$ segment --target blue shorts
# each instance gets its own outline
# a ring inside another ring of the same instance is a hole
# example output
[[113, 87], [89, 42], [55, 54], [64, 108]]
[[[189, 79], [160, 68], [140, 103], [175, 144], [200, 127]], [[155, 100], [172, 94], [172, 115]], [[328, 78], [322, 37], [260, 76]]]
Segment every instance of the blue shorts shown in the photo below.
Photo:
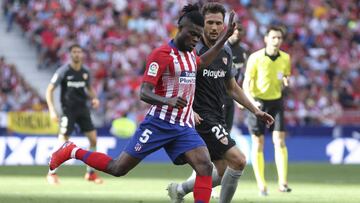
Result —
[[164, 147], [166, 152], [173, 162], [174, 164], [179, 165], [187, 163], [184, 156], [184, 153], [191, 150], [202, 146], [206, 146], [204, 142], [195, 129], [187, 126], [181, 126], [176, 124], [172, 124], [168, 122], [152, 116], [148, 115], [140, 125], [136, 131], [134, 135], [126, 146], [124, 151], [136, 158], [141, 159], [145, 158], [148, 155]]

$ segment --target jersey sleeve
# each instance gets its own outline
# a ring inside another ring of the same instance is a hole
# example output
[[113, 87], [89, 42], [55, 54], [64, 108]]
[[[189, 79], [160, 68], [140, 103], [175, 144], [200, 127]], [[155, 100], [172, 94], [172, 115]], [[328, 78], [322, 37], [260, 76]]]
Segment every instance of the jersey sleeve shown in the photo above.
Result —
[[55, 87], [59, 85], [63, 79], [65, 75], [66, 69], [65, 67], [61, 67], [57, 69], [57, 70], [52, 77], [50, 83], [54, 85]]
[[157, 84], [163, 73], [166, 69], [169, 63], [169, 61], [168, 57], [164, 52], [159, 49], [158, 49], [153, 52], [150, 55], [147, 60], [146, 67], [143, 78], [143, 82], [147, 82], [152, 84], [155, 85]]
[[233, 57], [231, 48], [226, 44], [225, 46], [224, 44], [224, 48], [227, 55], [227, 58], [222, 60], [227, 60], [222, 62], [226, 63], [227, 67], [226, 73], [225, 76], [226, 80], [229, 80], [233, 78], [234, 76], [235, 78], [236, 73], [236, 69], [234, 69], [232, 63], [233, 65], [232, 57]]
[[245, 77], [251, 78], [255, 78], [256, 72], [256, 56], [253, 54], [251, 54], [248, 59], [246, 66], [245, 75]]

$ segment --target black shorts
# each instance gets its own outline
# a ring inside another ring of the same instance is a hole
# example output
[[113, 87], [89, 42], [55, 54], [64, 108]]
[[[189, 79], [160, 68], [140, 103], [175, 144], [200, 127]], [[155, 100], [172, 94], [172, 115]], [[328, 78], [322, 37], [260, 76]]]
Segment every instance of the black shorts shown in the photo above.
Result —
[[236, 145], [236, 143], [230, 136], [230, 134], [225, 127], [222, 127], [226, 125], [225, 124], [224, 122], [219, 123], [206, 121], [205, 120], [201, 122], [201, 124], [196, 126], [197, 131], [205, 142], [209, 151], [210, 155], [212, 161], [219, 160], [223, 159], [223, 157], [226, 151], [227, 151], [231, 148]]
[[[271, 115], [275, 119], [274, 124], [268, 129], [271, 131], [284, 131], [285, 129], [284, 114], [284, 108], [283, 101], [280, 97], [280, 99], [274, 100], [268, 100], [254, 99], [257, 101], [261, 103], [260, 109], [265, 112]], [[247, 115], [246, 122], [248, 126], [249, 130], [250, 133], [257, 136], [262, 135], [264, 135], [266, 127], [266, 124], [262, 121], [258, 119], [257, 119], [255, 115], [248, 111], [247, 110]]]
[[73, 131], [74, 131], [75, 125], [76, 123], [80, 128], [81, 132], [87, 132], [91, 131], [95, 129], [90, 116], [90, 112], [88, 108], [80, 108], [76, 109], [63, 109], [63, 114], [61, 117], [59, 125], [59, 132], [60, 134], [70, 136]]

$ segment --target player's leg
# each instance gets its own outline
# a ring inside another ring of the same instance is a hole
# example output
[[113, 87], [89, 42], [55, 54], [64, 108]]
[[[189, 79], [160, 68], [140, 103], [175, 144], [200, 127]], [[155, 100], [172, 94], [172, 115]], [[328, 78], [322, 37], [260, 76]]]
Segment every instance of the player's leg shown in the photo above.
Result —
[[275, 155], [275, 160], [278, 174], [278, 178], [279, 190], [282, 192], [290, 192], [291, 190], [288, 186], [287, 178], [288, 158], [287, 148], [285, 144], [285, 132], [283, 131], [273, 131], [273, 139]]
[[[92, 122], [89, 109], [85, 108], [79, 112], [76, 123], [77, 122], [81, 130], [87, 137], [89, 141], [89, 146], [88, 150], [91, 151], [96, 151], [97, 141], [97, 133], [95, 128]], [[89, 166], [86, 166], [85, 180], [92, 181], [95, 183], [99, 184], [103, 182], [103, 181], [98, 175], [95, 171], [95, 169]]]
[[264, 147], [264, 136], [262, 135], [254, 135], [253, 133], [252, 138], [252, 149], [251, 153], [252, 157], [252, 164], [254, 173], [257, 183], [257, 185], [260, 191], [259, 195], [266, 196], [267, 194], [267, 184], [265, 180], [265, 165], [263, 149]]
[[186, 152], [185, 155], [187, 161], [192, 167], [196, 172], [196, 176], [193, 193], [194, 195], [194, 202], [197, 203], [207, 203], [211, 200], [210, 199], [212, 188], [212, 176], [211, 178], [213, 166], [210, 160], [209, 152], [205, 146], [202, 147], [199, 147]]
[[[69, 140], [69, 135], [73, 132], [75, 125], [74, 116], [71, 114], [65, 111], [64, 110], [64, 115], [61, 116], [59, 122], [59, 127], [58, 142], [58, 146], [62, 145], [63, 144]], [[49, 169], [47, 176], [47, 180], [49, 184], [59, 184], [59, 178], [57, 174], [57, 168], [52, 170]]]
[[278, 177], [279, 191], [284, 192], [291, 192], [291, 190], [288, 186], [287, 176], [288, 166], [288, 154], [286, 145], [285, 140], [286, 135], [285, 132], [285, 127], [284, 114], [283, 103], [282, 99], [280, 99], [271, 102], [272, 108], [272, 112], [271, 112], [275, 120], [275, 122], [273, 126], [273, 140], [275, 156], [275, 161], [277, 169], [278, 175]]
[[[261, 196], [265, 196], [268, 194], [267, 191], [267, 184], [265, 180], [265, 165], [263, 149], [264, 147], [264, 140], [265, 124], [261, 121], [257, 119], [255, 115], [247, 111], [247, 123], [249, 131], [251, 135], [252, 144], [251, 157], [254, 174], [256, 179], [257, 185], [259, 189], [259, 193]], [[256, 100], [261, 104], [260, 106], [261, 110], [267, 112], [267, 104], [260, 100]]]
[[230, 203], [236, 190], [240, 176], [243, 174], [243, 171], [246, 165], [246, 159], [244, 154], [235, 146], [234, 146], [227, 150], [224, 157], [225, 158], [228, 165], [223, 176], [222, 175], [221, 188], [220, 199], [219, 203]]

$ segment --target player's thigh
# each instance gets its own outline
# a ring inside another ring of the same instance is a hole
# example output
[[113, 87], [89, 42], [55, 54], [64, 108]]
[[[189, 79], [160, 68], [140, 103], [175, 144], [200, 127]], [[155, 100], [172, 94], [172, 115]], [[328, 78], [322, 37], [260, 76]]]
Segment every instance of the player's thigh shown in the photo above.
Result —
[[80, 128], [81, 132], [89, 132], [95, 130], [95, 128], [91, 119], [90, 110], [87, 108], [78, 108], [80, 109], [76, 110], [76, 122]]
[[61, 115], [59, 123], [59, 135], [66, 137], [66, 140], [69, 137], [74, 130], [75, 124], [75, 115], [72, 114], [72, 113], [64, 111], [63, 115]]
[[199, 125], [197, 126], [197, 130], [206, 144], [210, 154], [211, 160], [214, 161], [223, 159], [225, 152], [237, 144], [236, 143], [230, 136], [230, 134], [227, 130], [222, 124], [213, 122], [208, 122], [204, 121]]
[[212, 163], [211, 163], [209, 154], [208, 150], [205, 146], [202, 146], [195, 148], [188, 151], [184, 153], [184, 157], [189, 165], [191, 165], [193, 169], [197, 172], [197, 174], [204, 176], [210, 176], [212, 172]]

